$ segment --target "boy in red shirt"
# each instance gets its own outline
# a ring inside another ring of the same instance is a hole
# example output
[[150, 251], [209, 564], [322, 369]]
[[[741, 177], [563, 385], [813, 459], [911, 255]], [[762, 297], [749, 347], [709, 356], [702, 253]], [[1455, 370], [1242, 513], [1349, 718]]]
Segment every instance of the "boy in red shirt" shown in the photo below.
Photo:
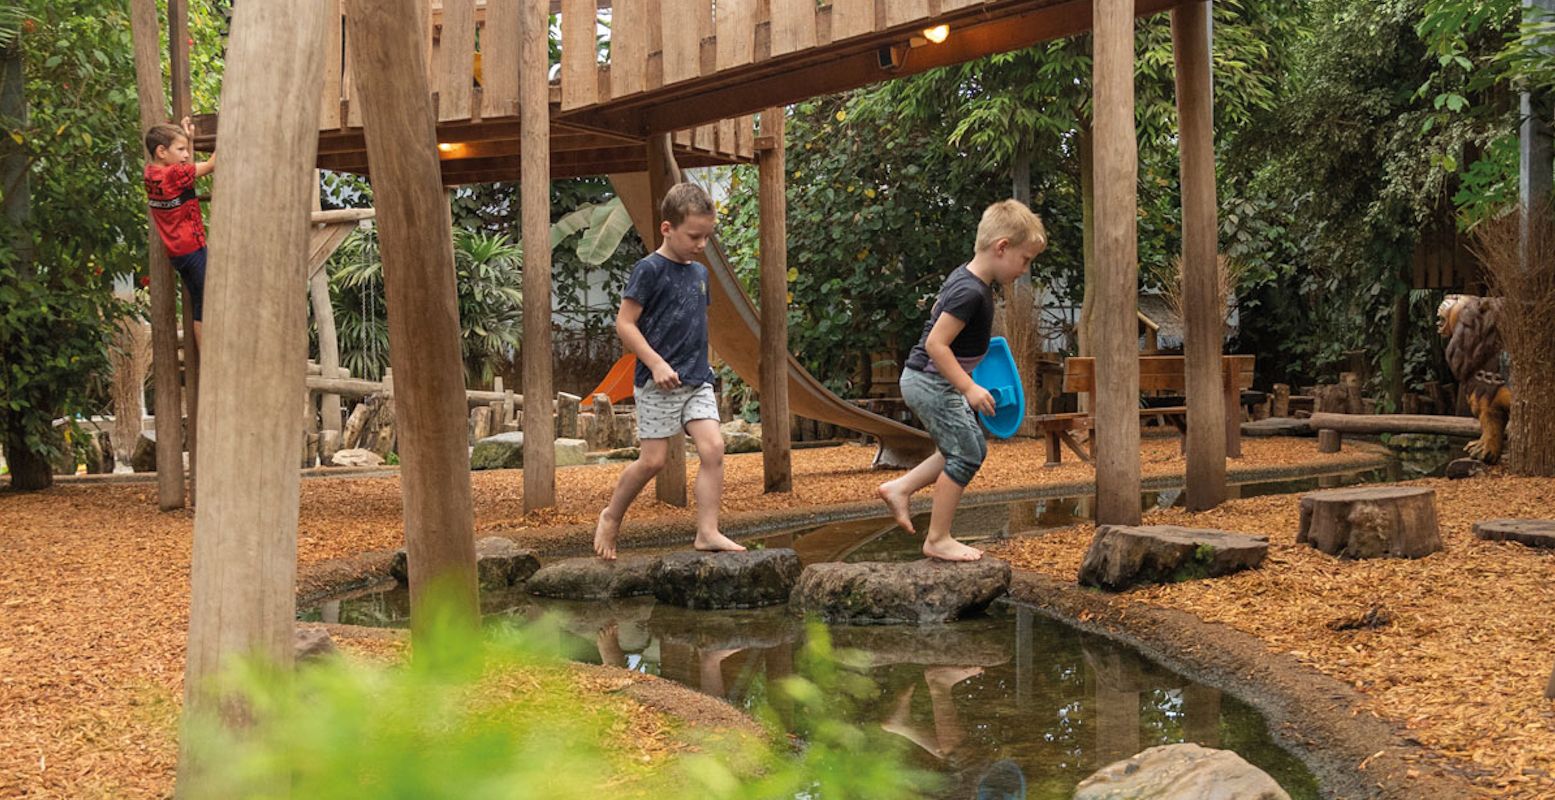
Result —
[[193, 161], [193, 128], [190, 118], [184, 117], [181, 127], [166, 123], [153, 126], [146, 133], [145, 144], [152, 161], [146, 165], [143, 175], [152, 220], [166, 248], [172, 265], [181, 277], [186, 288], [186, 302], [191, 304], [195, 342], [197, 347], [201, 344], [202, 309], [206, 266], [206, 235], [194, 181], [214, 171], [215, 157], [199, 163]]

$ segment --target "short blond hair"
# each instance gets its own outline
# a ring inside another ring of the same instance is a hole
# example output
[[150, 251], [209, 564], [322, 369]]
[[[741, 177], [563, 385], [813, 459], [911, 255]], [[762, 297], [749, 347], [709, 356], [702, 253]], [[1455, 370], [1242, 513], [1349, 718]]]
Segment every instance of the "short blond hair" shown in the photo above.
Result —
[[1024, 204], [1012, 198], [991, 204], [984, 212], [978, 227], [975, 248], [979, 253], [993, 248], [999, 240], [1007, 240], [1013, 246], [1020, 246], [1032, 241], [1039, 241], [1041, 251], [1047, 247], [1047, 236], [1041, 219]]

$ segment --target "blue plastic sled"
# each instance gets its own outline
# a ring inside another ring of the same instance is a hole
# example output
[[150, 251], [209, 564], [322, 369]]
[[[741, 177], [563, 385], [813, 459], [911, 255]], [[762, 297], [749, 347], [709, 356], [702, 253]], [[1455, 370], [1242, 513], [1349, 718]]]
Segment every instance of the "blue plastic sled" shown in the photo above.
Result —
[[1008, 439], [1017, 433], [1025, 417], [1025, 406], [1023, 386], [1012, 354], [1005, 337], [992, 337], [987, 354], [971, 374], [974, 382], [988, 391], [994, 399], [996, 413], [992, 417], [979, 412], [979, 418], [986, 429], [999, 439]]

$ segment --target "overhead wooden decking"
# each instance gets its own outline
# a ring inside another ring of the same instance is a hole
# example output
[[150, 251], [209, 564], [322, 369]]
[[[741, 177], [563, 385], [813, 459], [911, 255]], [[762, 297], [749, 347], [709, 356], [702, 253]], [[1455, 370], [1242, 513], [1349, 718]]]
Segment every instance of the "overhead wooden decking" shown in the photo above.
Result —
[[[550, 97], [552, 175], [559, 178], [646, 170], [644, 144], [648, 135], [673, 130], [677, 162], [683, 167], [752, 162], [755, 148], [753, 115], [765, 109], [1085, 32], [1093, 26], [1091, 0], [835, 0], [819, 6], [812, 0], [604, 0], [552, 0], [553, 24], [560, 28], [560, 60], [552, 66]], [[428, 70], [436, 106], [445, 184], [514, 179], [519, 169], [521, 134], [518, 123], [518, 33], [520, 0], [438, 0], [427, 6]], [[360, 173], [368, 172], [359, 101], [351, 71], [351, 47], [340, 12], [331, 16], [320, 122], [319, 168]], [[1153, 14], [1178, 5], [1181, 0], [1134, 0], [1136, 14]], [[215, 117], [198, 118], [201, 149], [214, 147]], [[600, 9], [609, 9], [611, 41], [602, 48]], [[943, 24], [949, 33], [942, 43], [931, 42], [923, 32]]]

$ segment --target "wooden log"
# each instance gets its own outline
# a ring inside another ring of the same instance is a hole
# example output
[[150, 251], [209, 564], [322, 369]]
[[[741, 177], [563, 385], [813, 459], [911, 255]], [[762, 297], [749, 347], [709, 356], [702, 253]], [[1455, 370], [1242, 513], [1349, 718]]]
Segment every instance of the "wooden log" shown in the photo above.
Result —
[[1364, 413], [1362, 391], [1362, 382], [1359, 374], [1354, 372], [1341, 373], [1340, 384], [1344, 391], [1344, 401], [1346, 412], [1350, 414], [1359, 414]]
[[[321, 270], [310, 280], [310, 289], [315, 325], [318, 335], [322, 373], [330, 375], [339, 374], [339, 346], [327, 274]], [[321, 395], [321, 429], [338, 433], [341, 427], [342, 407], [340, 394], [326, 392]]]
[[761, 116], [762, 134], [773, 144], [758, 154], [758, 176], [760, 243], [760, 389], [764, 491], [768, 493], [792, 491], [792, 477], [790, 435], [787, 426], [791, 415], [787, 374], [788, 352], [788, 331], [785, 163], [785, 110], [780, 107], [765, 111]]
[[1276, 383], [1273, 387], [1273, 401], [1272, 416], [1281, 418], [1288, 417], [1290, 413], [1290, 406], [1291, 388], [1288, 384]]
[[1311, 427], [1318, 430], [1329, 429], [1345, 433], [1371, 435], [1386, 433], [1415, 433], [1477, 438], [1480, 434], [1479, 420], [1469, 417], [1438, 416], [1424, 415], [1360, 415], [1338, 414], [1320, 412], [1313, 415], [1310, 420]]
[[[278, 0], [236, 6], [227, 54], [218, 134], [226, 157], [217, 178], [215, 217], [245, 223], [215, 226], [210, 238], [211, 266], [208, 283], [207, 342], [213, 357], [204, 393], [202, 481], [207, 499], [196, 507], [184, 708], [187, 713], [219, 713], [234, 730], [246, 724], [246, 709], [212, 694], [212, 681], [239, 658], [256, 658], [285, 669], [293, 658], [296, 545], [300, 475], [296, 468], [297, 398], [303, 392], [304, 308], [298, 301], [305, 285], [302, 271], [309, 235], [306, 218], [318, 138], [316, 103], [293, 100], [317, 97], [321, 89], [326, 6], [313, 0]], [[200, 768], [186, 747], [179, 758], [179, 783], [186, 796]]]
[[1327, 554], [1356, 559], [1384, 557], [1419, 558], [1442, 549], [1434, 490], [1415, 487], [1380, 486], [1329, 490], [1304, 495], [1300, 501], [1300, 527], [1296, 543], [1309, 545]]
[[1342, 451], [1342, 435], [1340, 431], [1332, 429], [1320, 429], [1318, 432], [1318, 452], [1327, 454], [1338, 453]]
[[1134, 66], [1134, 3], [1130, 0], [1093, 0], [1093, 67], [1096, 194], [1095, 207], [1096, 250], [1099, 280], [1094, 305], [1094, 338], [1098, 372], [1110, 377], [1096, 392], [1094, 456], [1096, 460], [1097, 499], [1096, 518], [1097, 524], [1138, 525], [1141, 520], [1138, 399], [1137, 308], [1138, 274], [1137, 247], [1137, 135], [1135, 125]]
[[[149, 226], [148, 246], [151, 306], [155, 420], [156, 425], [158, 506], [165, 511], [183, 508], [185, 503], [181, 409], [182, 403], [178, 368], [176, 308], [176, 280], [164, 246], [154, 226]], [[142, 133], [152, 125], [168, 121], [163, 91], [160, 52], [160, 27], [155, 0], [134, 0], [131, 5], [131, 24], [134, 47], [136, 78]]]
[[379, 450], [386, 453], [398, 437], [414, 637], [425, 641], [432, 619], [418, 612], [436, 586], [440, 625], [478, 627], [472, 500], [468, 466], [466, 416], [449, 203], [442, 187], [436, 145], [436, 126], [426, 74], [427, 46], [418, 0], [346, 0], [348, 37], [353, 44], [352, 70], [363, 117], [364, 137], [370, 163], [387, 300], [392, 374], [385, 377], [385, 392], [393, 394], [392, 426], [380, 435]]
[[578, 438], [578, 417], [580, 410], [580, 397], [567, 393], [558, 393], [556, 403], [556, 436], [563, 438]]
[[492, 435], [493, 429], [492, 414], [489, 406], [483, 406], [473, 409], [470, 413], [470, 440], [472, 444]]
[[[553, 356], [551, 251], [547, 245], [526, 249], [523, 277], [524, 306], [523, 327], [523, 392], [536, 400], [537, 407], [524, 417], [523, 505], [526, 512], [556, 505], [555, 480], [554, 424], [544, 405], [553, 394]], [[521, 33], [519, 93], [521, 124], [524, 134], [521, 169], [522, 239], [528, 242], [550, 242], [550, 169], [548, 55], [549, 4], [544, 0], [524, 0]]]
[[375, 412], [371, 403], [358, 403], [353, 409], [346, 422], [341, 435], [340, 445], [341, 449], [353, 449], [357, 447], [363, 432], [364, 428]]
[[[648, 171], [654, 221], [658, 222], [660, 205], [669, 188], [681, 179], [675, 163], [669, 134], [656, 134], [649, 137], [647, 148]], [[688, 504], [685, 434], [678, 433], [669, 439], [666, 464], [655, 480], [656, 499], [671, 505], [685, 508]], [[652, 234], [653, 248], [662, 245], [662, 235], [655, 224]]]

